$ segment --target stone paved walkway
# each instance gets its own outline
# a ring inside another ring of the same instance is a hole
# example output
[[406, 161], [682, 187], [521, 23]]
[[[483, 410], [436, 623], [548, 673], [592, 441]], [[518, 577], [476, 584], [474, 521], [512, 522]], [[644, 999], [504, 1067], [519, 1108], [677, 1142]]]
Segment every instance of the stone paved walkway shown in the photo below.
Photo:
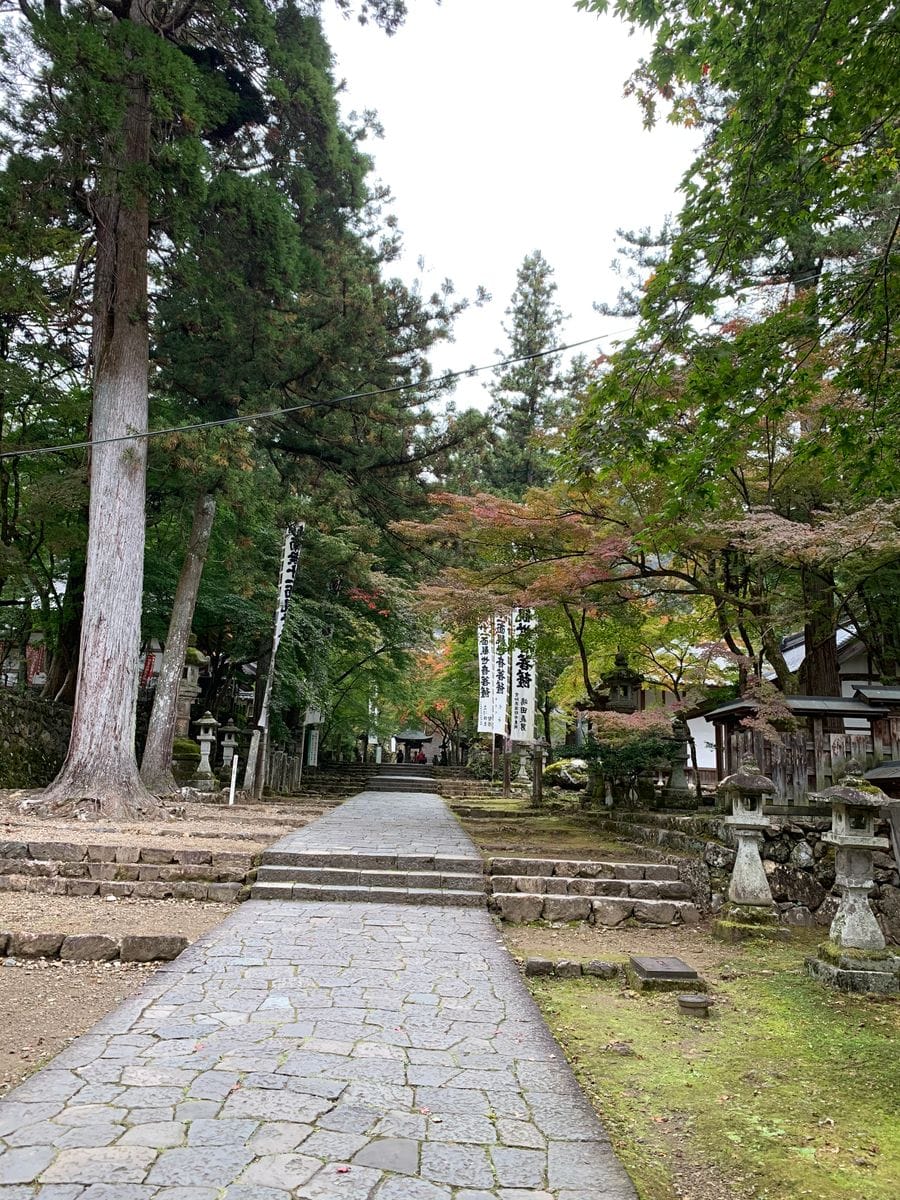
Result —
[[472, 842], [448, 811], [440, 796], [430, 793], [387, 793], [367, 791], [355, 796], [295, 833], [289, 834], [270, 847], [271, 851], [320, 851], [332, 855], [337, 852], [399, 856], [438, 856], [457, 857], [480, 861], [480, 856]]
[[150, 984], [0, 1103], [0, 1200], [533, 1200], [634, 1200], [635, 1193], [485, 911], [411, 905], [256, 901], [245, 904], [174, 962], [161, 968]]

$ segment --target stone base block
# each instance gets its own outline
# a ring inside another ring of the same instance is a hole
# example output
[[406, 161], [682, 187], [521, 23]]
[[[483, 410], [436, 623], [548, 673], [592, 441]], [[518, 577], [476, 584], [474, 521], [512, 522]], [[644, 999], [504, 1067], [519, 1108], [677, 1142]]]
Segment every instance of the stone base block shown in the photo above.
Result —
[[714, 939], [723, 942], [739, 942], [752, 939], [789, 940], [791, 936], [791, 930], [780, 925], [777, 910], [761, 906], [728, 905], [722, 912], [717, 920], [713, 922], [711, 931]]
[[900, 958], [882, 959], [841, 959], [842, 963], [852, 963], [852, 965], [843, 965], [818, 957], [807, 957], [806, 962], [807, 973], [814, 979], [838, 990], [863, 994], [900, 995]]

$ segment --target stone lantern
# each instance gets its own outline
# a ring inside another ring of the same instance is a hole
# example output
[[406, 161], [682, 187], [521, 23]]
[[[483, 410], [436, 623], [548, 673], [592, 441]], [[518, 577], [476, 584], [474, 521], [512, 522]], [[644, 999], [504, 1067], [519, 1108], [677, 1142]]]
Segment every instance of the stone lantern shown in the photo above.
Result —
[[208, 710], [195, 723], [199, 730], [197, 739], [201, 749], [201, 755], [196, 775], [194, 779], [190, 781], [189, 786], [200, 792], [213, 792], [218, 790], [218, 782], [212, 770], [211, 757], [216, 740], [216, 730], [219, 724]]
[[847, 774], [841, 783], [825, 790], [821, 795], [832, 807], [832, 829], [823, 835], [823, 841], [836, 846], [836, 883], [840, 893], [840, 902], [829, 932], [829, 941], [819, 947], [817, 955], [806, 961], [810, 974], [837, 988], [848, 991], [893, 994], [900, 992], [900, 958], [887, 949], [885, 939], [869, 903], [868, 894], [874, 886], [873, 852], [890, 848], [888, 839], [875, 836], [876, 819], [887, 812], [892, 800], [860, 774]]
[[773, 795], [777, 789], [774, 782], [763, 774], [752, 756], [745, 756], [739, 770], [721, 781], [717, 790], [720, 796], [731, 804], [731, 815], [724, 820], [734, 831], [736, 843], [736, 856], [728, 891], [729, 906], [714, 926], [716, 936], [730, 941], [777, 930], [778, 916], [760, 854], [760, 848], [770, 821], [763, 811], [765, 797]]
[[616, 656], [614, 669], [600, 680], [608, 695], [605, 710], [629, 714], [639, 711], [643, 676], [629, 667], [627, 657], [620, 651]]
[[222, 740], [222, 767], [230, 769], [237, 745], [237, 738], [238, 728], [232, 720], [220, 727], [220, 733]]
[[668, 780], [662, 790], [668, 804], [684, 805], [690, 802], [696, 802], [696, 793], [692, 791], [688, 783], [686, 772], [689, 754], [689, 734], [687, 725], [682, 717], [676, 716], [672, 723], [672, 738], [674, 753]]
[[190, 737], [190, 715], [192, 706], [200, 692], [199, 680], [201, 669], [209, 663], [209, 659], [195, 645], [196, 638], [191, 634], [181, 679], [178, 685], [175, 737]]

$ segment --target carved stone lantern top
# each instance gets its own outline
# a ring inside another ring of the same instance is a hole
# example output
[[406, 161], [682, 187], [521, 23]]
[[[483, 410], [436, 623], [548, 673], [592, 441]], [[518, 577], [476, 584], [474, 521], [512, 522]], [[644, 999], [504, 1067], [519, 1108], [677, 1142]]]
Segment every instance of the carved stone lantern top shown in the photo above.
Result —
[[638, 711], [640, 704], [641, 688], [644, 680], [642, 675], [629, 666], [626, 655], [621, 651], [616, 655], [614, 668], [601, 678], [601, 683], [608, 693], [606, 708], [611, 711], [626, 713], [632, 713]]
[[889, 849], [889, 839], [875, 836], [875, 823], [881, 812], [886, 810], [894, 802], [878, 787], [863, 777], [861, 773], [846, 775], [841, 783], [824, 790], [820, 795], [832, 807], [832, 829], [823, 835], [823, 840], [835, 845], [868, 849]]
[[727, 819], [730, 824], [750, 828], [763, 829], [769, 826], [769, 819], [763, 812], [764, 797], [774, 795], [777, 787], [772, 780], [763, 774], [753, 756], [745, 755], [738, 771], [726, 777], [719, 783], [717, 791], [732, 801], [732, 816]]

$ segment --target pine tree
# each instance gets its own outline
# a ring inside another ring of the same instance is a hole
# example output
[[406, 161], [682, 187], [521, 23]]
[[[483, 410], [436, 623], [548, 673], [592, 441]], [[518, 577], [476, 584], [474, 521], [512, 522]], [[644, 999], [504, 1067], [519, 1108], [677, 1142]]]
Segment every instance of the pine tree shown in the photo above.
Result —
[[517, 273], [517, 285], [506, 313], [509, 323], [503, 327], [510, 341], [506, 349], [497, 352], [502, 359], [525, 358], [521, 361], [496, 369], [491, 392], [493, 403], [490, 413], [496, 436], [493, 452], [484, 463], [484, 485], [488, 491], [520, 500], [530, 488], [545, 486], [553, 476], [553, 456], [549, 440], [560, 431], [570, 413], [572, 396], [585, 369], [580, 360], [567, 370], [560, 369], [560, 356], [552, 353], [561, 343], [561, 328], [565, 317], [555, 298], [557, 289], [552, 269], [538, 249], [525, 257]]

